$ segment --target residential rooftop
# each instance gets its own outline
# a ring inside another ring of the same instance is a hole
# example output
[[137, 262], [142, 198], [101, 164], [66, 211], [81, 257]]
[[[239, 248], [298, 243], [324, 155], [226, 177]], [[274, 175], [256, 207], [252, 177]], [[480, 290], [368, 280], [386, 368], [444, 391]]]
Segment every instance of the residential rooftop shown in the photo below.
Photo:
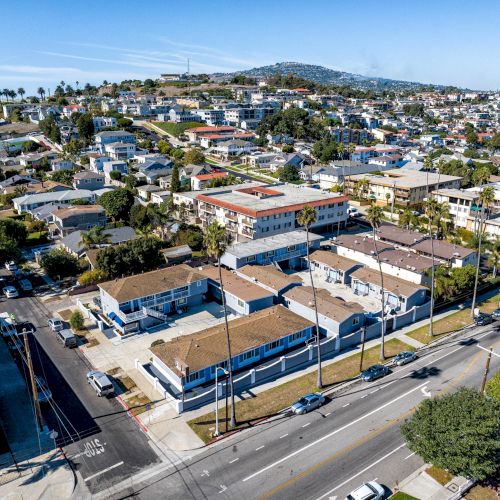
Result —
[[[433, 246], [434, 256], [439, 259], [450, 260], [457, 258], [462, 259], [476, 252], [475, 250], [467, 248], [447, 242], [447, 241], [433, 239]], [[430, 239], [426, 239], [412, 246], [414, 250], [430, 255], [432, 254], [431, 241]]]
[[260, 266], [256, 265], [247, 265], [238, 269], [236, 273], [272, 289], [278, 291], [293, 285], [302, 285], [302, 279], [296, 275], [289, 275], [282, 272], [273, 265]]
[[120, 303], [147, 296], [186, 286], [191, 283], [206, 279], [206, 277], [196, 270], [185, 264], [180, 265], [148, 272], [119, 279], [108, 281], [97, 285]]
[[104, 208], [100, 205], [76, 205], [71, 207], [55, 209], [52, 213], [52, 215], [60, 219], [64, 219], [70, 217], [81, 214], [97, 214], [105, 212]]
[[[334, 238], [332, 238], [332, 244], [363, 253], [367, 255], [373, 255], [375, 252], [373, 238], [368, 237], [367, 235], [359, 235], [345, 234]], [[386, 250], [389, 250], [395, 248], [391, 245], [383, 242], [377, 241], [376, 244], [377, 252], [380, 254]]]
[[426, 238], [426, 235], [415, 231], [404, 229], [392, 224], [382, 224], [376, 232], [378, 239], [405, 246], [410, 246]]
[[[224, 324], [218, 325], [190, 335], [186, 335], [151, 348], [151, 352], [179, 376], [184, 376], [183, 370], [188, 368], [191, 373], [227, 360], [226, 334]], [[231, 336], [232, 355], [234, 356], [313, 326], [313, 323], [292, 312], [281, 305], [277, 305], [230, 321], [229, 325]]]
[[[410, 296], [420, 289], [426, 289], [425, 286], [417, 284], [383, 273], [383, 279], [384, 289], [391, 292], [396, 295], [406, 297]], [[377, 286], [381, 286], [380, 272], [365, 267], [355, 270], [351, 275], [352, 279], [357, 279], [365, 283], [371, 283]]]
[[359, 264], [358, 262], [348, 258], [339, 255], [331, 251], [321, 250], [316, 250], [310, 254], [310, 260], [313, 261], [319, 262], [328, 266], [332, 269], [336, 269], [346, 271]]

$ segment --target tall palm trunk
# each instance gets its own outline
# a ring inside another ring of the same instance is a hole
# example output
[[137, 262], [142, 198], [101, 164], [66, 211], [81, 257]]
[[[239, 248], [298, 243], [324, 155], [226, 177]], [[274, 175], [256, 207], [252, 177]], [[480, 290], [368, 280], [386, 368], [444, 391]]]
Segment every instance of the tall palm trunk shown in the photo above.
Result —
[[306, 227], [306, 255], [308, 264], [310, 281], [313, 293], [314, 310], [315, 310], [316, 335], [317, 357], [317, 385], [319, 389], [323, 387], [322, 381], [321, 358], [321, 354], [320, 333], [318, 311], [317, 307], [316, 294], [316, 290], [314, 284], [311, 265], [309, 257], [309, 229], [310, 228]]
[[228, 355], [228, 363], [229, 383], [230, 389], [231, 411], [231, 418], [230, 423], [231, 427], [236, 427], [236, 418], [234, 398], [233, 372], [232, 367], [232, 360], [231, 343], [229, 334], [229, 330], [226, 304], [223, 285], [222, 272], [220, 260], [219, 256], [217, 260], [218, 264], [218, 270], [222, 301], [224, 317], [226, 338]]
[[434, 240], [432, 232], [432, 224], [431, 220], [432, 218], [430, 215], [429, 220], [429, 233], [431, 245], [431, 258], [432, 262], [431, 275], [431, 297], [429, 323], [428, 335], [433, 338], [433, 312], [434, 304], [435, 274], [435, 270], [434, 265], [435, 267], [434, 244]]
[[483, 223], [485, 203], [482, 203], [479, 222], [478, 227], [479, 231], [478, 240], [478, 244], [477, 259], [475, 276], [473, 294], [472, 302], [471, 307], [471, 318], [474, 318], [474, 310], [476, 305], [477, 293], [477, 289], [479, 277], [479, 273], [481, 256], [481, 250], [483, 230]]
[[376, 257], [379, 269], [381, 284], [381, 336], [380, 359], [385, 361], [385, 298], [384, 281], [381, 263], [376, 243], [376, 230], [374, 226], [372, 227], [373, 233], [373, 244]]

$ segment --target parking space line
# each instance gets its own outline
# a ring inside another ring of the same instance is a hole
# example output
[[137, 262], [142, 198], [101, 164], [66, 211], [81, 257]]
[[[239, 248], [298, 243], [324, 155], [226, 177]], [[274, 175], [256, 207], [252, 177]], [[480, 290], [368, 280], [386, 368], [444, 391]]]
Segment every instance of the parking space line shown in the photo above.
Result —
[[261, 446], [255, 449], [255, 451], [258, 451], [264, 448], [266, 446], [264, 445]]
[[325, 417], [329, 416], [331, 413], [332, 412], [329, 412], [325, 414]]
[[92, 475], [84, 479], [85, 482], [89, 481], [107, 472], [124, 464], [124, 462], [122, 461], [120, 462], [115, 464]]
[[237, 458], [234, 459], [230, 461], [229, 460], [229, 464], [231, 464], [239, 460], [238, 456]]
[[310, 425], [310, 422], [305, 424], [301, 427], [304, 428]]
[[362, 396], [359, 398], [362, 399], [368, 396], [368, 394], [366, 394]]
[[405, 458], [404, 460], [406, 460], [410, 458], [411, 457], [417, 453], [415, 452], [412, 453], [406, 457]]
[[280, 436], [279, 440], [280, 439], [284, 438], [288, 436], [288, 432], [287, 434], [285, 434], [281, 436]]
[[344, 408], [350, 405], [350, 403], [348, 403], [342, 406]]

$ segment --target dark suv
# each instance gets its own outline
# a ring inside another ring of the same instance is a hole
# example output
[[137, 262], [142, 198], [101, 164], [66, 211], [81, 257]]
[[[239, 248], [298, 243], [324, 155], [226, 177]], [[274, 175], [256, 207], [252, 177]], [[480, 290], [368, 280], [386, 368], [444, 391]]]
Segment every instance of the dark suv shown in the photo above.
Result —
[[388, 367], [383, 365], [377, 364], [378, 365], [373, 365], [366, 370], [361, 373], [361, 379], [365, 381], [369, 382], [387, 375], [390, 371]]
[[480, 313], [479, 315], [474, 318], [474, 321], [477, 326], [482, 326], [490, 324], [493, 322], [493, 318], [490, 314]]

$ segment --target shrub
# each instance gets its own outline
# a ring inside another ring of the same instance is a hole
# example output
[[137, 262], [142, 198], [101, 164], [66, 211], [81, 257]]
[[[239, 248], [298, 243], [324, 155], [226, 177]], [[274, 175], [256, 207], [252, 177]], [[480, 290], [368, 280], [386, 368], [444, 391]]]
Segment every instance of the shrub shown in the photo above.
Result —
[[75, 311], [71, 314], [70, 319], [70, 325], [72, 329], [78, 331], [83, 329], [84, 325], [84, 319], [83, 314], [79, 311]]

